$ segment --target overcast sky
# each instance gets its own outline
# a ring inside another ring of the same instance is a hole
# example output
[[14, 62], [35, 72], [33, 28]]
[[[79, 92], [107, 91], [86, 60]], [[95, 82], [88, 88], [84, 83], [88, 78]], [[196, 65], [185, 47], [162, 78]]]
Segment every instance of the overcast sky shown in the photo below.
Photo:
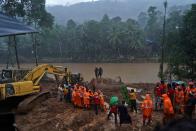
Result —
[[[92, 1], [92, 0], [46, 0], [46, 5], [65, 5], [70, 4], [68, 5], [73, 4], [80, 2], [83, 2]], [[95, 1], [97, 0], [94, 0]]]

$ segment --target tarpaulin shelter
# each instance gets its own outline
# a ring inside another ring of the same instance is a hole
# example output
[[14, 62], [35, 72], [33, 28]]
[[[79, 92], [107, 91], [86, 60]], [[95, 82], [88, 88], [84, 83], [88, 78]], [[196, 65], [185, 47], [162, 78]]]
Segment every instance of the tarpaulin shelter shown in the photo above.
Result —
[[[21, 35], [35, 33], [39, 32], [35, 29], [29, 26], [28, 26], [14, 18], [4, 15], [6, 14], [0, 13], [0, 37], [10, 36], [8, 37], [13, 36], [14, 38], [15, 48], [16, 60], [18, 68], [20, 68], [18, 57], [17, 49], [16, 36], [17, 35]], [[37, 61], [36, 59], [36, 63], [37, 65]]]
[[5, 15], [1, 13], [0, 14], [0, 37], [5, 36], [16, 35], [20, 35], [30, 33], [38, 33], [36, 32], [38, 31], [33, 28], [24, 24], [16, 19]]

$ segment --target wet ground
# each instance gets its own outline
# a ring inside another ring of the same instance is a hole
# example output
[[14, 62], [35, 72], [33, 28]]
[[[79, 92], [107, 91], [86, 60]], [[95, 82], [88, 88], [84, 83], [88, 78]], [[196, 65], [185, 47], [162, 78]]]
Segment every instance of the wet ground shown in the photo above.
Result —
[[[132, 118], [133, 124], [132, 126], [127, 124], [120, 126], [114, 124], [114, 118], [107, 120], [107, 112], [100, 112], [96, 116], [93, 110], [86, 110], [75, 108], [71, 104], [64, 102], [59, 102], [56, 97], [56, 84], [52, 82], [48, 83], [42, 83], [42, 87], [47, 88], [51, 90], [51, 97], [46, 100], [41, 102], [34, 107], [31, 111], [26, 114], [16, 114], [16, 123], [18, 127], [21, 131], [43, 131], [47, 130], [54, 131], [83, 131], [120, 131], [120, 130], [124, 131], [128, 130], [147, 131], [153, 130], [154, 126], [159, 122], [161, 122], [162, 116], [162, 112], [153, 112], [153, 120], [150, 126], [142, 127], [142, 116], [141, 112], [137, 113], [138, 114], [129, 112]], [[103, 91], [107, 102], [112, 95], [119, 96], [120, 100], [122, 97], [120, 91], [120, 84], [113, 80], [107, 79], [99, 80], [96, 85], [96, 88]], [[139, 88], [143, 89], [141, 95], [146, 93], [152, 91], [154, 84], [141, 83], [139, 84], [129, 84], [130, 87]]]

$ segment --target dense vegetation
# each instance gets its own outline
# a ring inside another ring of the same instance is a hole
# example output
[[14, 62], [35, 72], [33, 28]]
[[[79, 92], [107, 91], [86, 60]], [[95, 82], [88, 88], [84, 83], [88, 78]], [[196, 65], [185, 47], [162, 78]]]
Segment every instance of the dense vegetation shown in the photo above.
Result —
[[[139, 14], [137, 21], [132, 19], [122, 20], [121, 17], [115, 17], [111, 18], [105, 14], [100, 21], [92, 20], [87, 21], [81, 24], [77, 24], [74, 20], [69, 20], [65, 26], [61, 25], [53, 24], [53, 17], [45, 11], [45, 2], [41, 3], [42, 6], [38, 12], [34, 12], [33, 7], [38, 8], [40, 4], [39, 1], [30, 0], [26, 0], [24, 4], [17, 0], [15, 4], [5, 2], [1, 3], [1, 10], [7, 14], [21, 19], [28, 24], [32, 25], [38, 29], [40, 33], [36, 35], [36, 41], [38, 48], [38, 53], [39, 59], [57, 62], [83, 62], [129, 62], [143, 58], [146, 60], [150, 58], [160, 59], [160, 47], [162, 40], [163, 13], [153, 6], [149, 7], [147, 11]], [[174, 8], [168, 12], [168, 16], [166, 22], [166, 42], [164, 46], [165, 62], [167, 62], [169, 66], [165, 74], [169, 76], [177, 76], [180, 78], [196, 78], [195, 70], [196, 66], [196, 27], [195, 23], [196, 19], [196, 5], [193, 4], [191, 9], [185, 11], [180, 8]], [[17, 41], [19, 45], [19, 51], [20, 59], [31, 62], [33, 57], [32, 52], [33, 51], [32, 44], [32, 40], [31, 36], [18, 36]], [[7, 55], [6, 44], [0, 44], [1, 50], [0, 54], [2, 62], [6, 55]]]
[[196, 4], [193, 4], [191, 10], [188, 11], [184, 13], [178, 10], [178, 11], [173, 12], [170, 14], [170, 18], [168, 19], [167, 34], [167, 41], [165, 46], [166, 50], [167, 61], [169, 66], [168, 70], [169, 71], [165, 73], [171, 74], [170, 73], [175, 75], [180, 79], [186, 78], [191, 79], [196, 79]]

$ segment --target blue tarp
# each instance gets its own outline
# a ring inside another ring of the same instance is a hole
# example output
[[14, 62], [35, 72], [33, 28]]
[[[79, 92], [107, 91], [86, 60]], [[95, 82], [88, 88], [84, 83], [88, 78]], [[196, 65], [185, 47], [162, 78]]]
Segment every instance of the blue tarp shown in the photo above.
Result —
[[2, 13], [0, 13], [0, 37], [14, 35], [18, 35], [32, 33], [37, 33], [38, 31], [31, 27], [26, 25], [23, 23], [14, 18], [7, 16]]

